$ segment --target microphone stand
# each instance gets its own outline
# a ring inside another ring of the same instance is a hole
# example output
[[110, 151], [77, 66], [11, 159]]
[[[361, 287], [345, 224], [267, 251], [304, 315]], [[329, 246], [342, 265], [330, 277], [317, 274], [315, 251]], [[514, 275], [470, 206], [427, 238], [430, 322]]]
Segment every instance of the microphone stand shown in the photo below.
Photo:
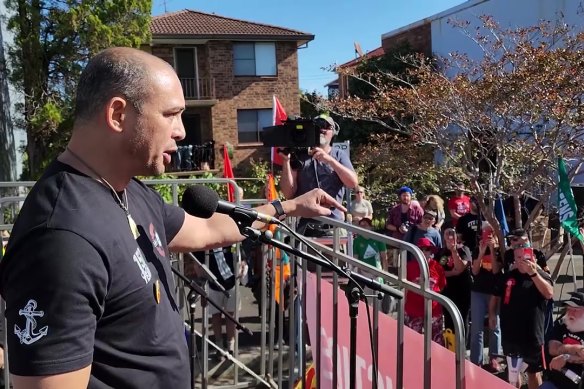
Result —
[[[403, 299], [404, 295], [402, 292], [363, 275], [361, 274], [352, 272], [347, 266], [339, 267], [327, 261], [300, 250], [277, 240], [273, 240], [273, 234], [269, 230], [262, 232], [250, 227], [240, 227], [240, 231], [243, 235], [278, 248], [292, 254], [312, 262], [315, 264], [337, 273], [339, 276], [349, 278], [349, 283], [345, 293], [349, 304], [350, 326], [350, 389], [356, 389], [356, 355], [357, 333], [357, 322], [359, 306], [359, 301], [364, 297], [361, 291], [360, 285], [364, 285], [380, 293], [390, 295], [398, 299]], [[237, 223], [239, 227], [242, 224]]]
[[[207, 305], [208, 302], [213, 306], [229, 320], [235, 324], [237, 330], [239, 330], [253, 337], [253, 332], [243, 325], [216, 303], [210, 299], [203, 287], [202, 287], [194, 281], [185, 276], [178, 270], [171, 266], [171, 269], [175, 275], [177, 275], [190, 290], [188, 295], [188, 299], [190, 314], [190, 327], [191, 345], [190, 356], [191, 378], [191, 388], [195, 389], [194, 371], [196, 354], [196, 342], [194, 338], [195, 334], [194, 322], [195, 316], [195, 307], [197, 295], [201, 297], [201, 305], [204, 309]], [[202, 387], [206, 387], [205, 382]], [[224, 291], [228, 296], [230, 295]]]

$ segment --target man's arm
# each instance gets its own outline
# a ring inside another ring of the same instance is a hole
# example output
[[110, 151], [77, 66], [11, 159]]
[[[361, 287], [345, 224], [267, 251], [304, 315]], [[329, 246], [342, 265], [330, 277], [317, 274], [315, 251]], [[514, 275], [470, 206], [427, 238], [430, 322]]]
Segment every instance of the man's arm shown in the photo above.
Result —
[[15, 375], [11, 375], [11, 379], [13, 384], [14, 389], [60, 389], [64, 388], [71, 389], [86, 389], [88, 386], [91, 368], [91, 365], [86, 367], [72, 372], [48, 376], [30, 376], [28, 377]]
[[[186, 214], [182, 227], [169, 244], [169, 250], [176, 252], [188, 252], [204, 250], [217, 247], [222, 247], [242, 241], [245, 237], [240, 232], [234, 221], [227, 215], [215, 213], [210, 219], [202, 219]], [[345, 211], [347, 210], [333, 198], [320, 189], [315, 189], [298, 197], [281, 203], [285, 213], [289, 216], [308, 217], [327, 216], [331, 214], [330, 206]], [[272, 216], [276, 214], [275, 207], [269, 203], [255, 208], [258, 212]], [[266, 225], [257, 221], [251, 225], [256, 229], [262, 229]]]
[[291, 199], [295, 196], [297, 189], [297, 171], [292, 169], [290, 163], [290, 155], [285, 155], [281, 153], [280, 154], [282, 157], [283, 162], [282, 167], [282, 174], [280, 180], [280, 188], [286, 199]]

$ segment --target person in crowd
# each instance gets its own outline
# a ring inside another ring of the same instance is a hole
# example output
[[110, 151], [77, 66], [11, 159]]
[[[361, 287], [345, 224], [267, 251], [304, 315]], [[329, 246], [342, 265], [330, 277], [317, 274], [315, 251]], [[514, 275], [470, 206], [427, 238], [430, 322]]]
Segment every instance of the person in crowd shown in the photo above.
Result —
[[407, 186], [403, 186], [398, 191], [399, 203], [389, 210], [386, 221], [386, 230], [388, 231], [388, 235], [394, 238], [403, 240], [405, 235], [409, 230], [411, 226], [419, 224], [422, 220], [424, 212], [418, 202], [412, 202], [413, 190]]
[[[10, 371], [14, 389], [29, 388], [191, 388], [189, 362], [183, 319], [180, 314], [169, 260], [171, 252], [190, 252], [228, 246], [243, 239], [234, 221], [228, 216], [216, 213], [205, 219], [186, 214], [184, 210], [165, 203], [162, 197], [135, 177], [161, 175], [171, 163], [171, 155], [185, 136], [181, 115], [185, 108], [183, 91], [175, 70], [165, 61], [138, 49], [115, 47], [101, 51], [88, 62], [79, 79], [72, 135], [66, 149], [48, 167], [29, 193], [15, 222], [5, 256], [0, 264], [0, 292], [6, 303]], [[257, 208], [258, 212], [281, 218], [287, 215], [302, 217], [329, 216], [333, 206], [345, 211], [344, 207], [323, 191], [316, 189], [292, 200], [267, 204]], [[253, 228], [264, 228], [264, 223], [254, 221]]]
[[437, 214], [436, 222], [433, 226], [436, 230], [441, 231], [443, 225], [445, 220], [444, 201], [440, 196], [436, 195], [427, 195], [423, 202], [423, 206], [424, 210], [431, 210]]
[[[490, 306], [490, 328], [496, 328], [496, 313], [500, 311], [500, 318], [501, 336], [504, 354], [510, 362], [515, 358], [521, 358], [527, 366], [528, 389], [538, 389], [542, 382], [541, 373], [544, 369], [544, 327], [547, 311], [547, 301], [553, 298], [553, 286], [550, 275], [538, 266], [530, 247], [519, 246], [511, 249], [514, 256], [508, 270], [501, 274], [498, 278]], [[521, 375], [511, 371], [508, 380], [518, 388], [522, 386]]]
[[479, 209], [478, 200], [473, 197], [470, 204], [470, 212], [464, 215], [458, 220], [456, 230], [462, 237], [462, 243], [470, 249], [471, 253], [475, 251], [479, 238], [481, 218], [479, 214]]
[[[454, 229], [449, 228], [444, 231], [444, 248], [440, 249], [435, 255], [436, 259], [440, 264], [443, 267], [447, 282], [442, 294], [451, 299], [460, 311], [466, 331], [468, 321], [468, 315], [470, 307], [470, 294], [472, 283], [472, 279], [470, 267], [471, 257], [471, 253], [469, 249], [458, 242], [457, 234]], [[445, 312], [445, 329], [449, 329], [454, 334], [455, 330], [452, 318], [448, 312]]]
[[[532, 246], [527, 232], [523, 229], [515, 229], [508, 235], [509, 241], [509, 249], [505, 251], [504, 260], [504, 270], [507, 271], [515, 261], [515, 250], [522, 248], [532, 248]], [[533, 254], [537, 265], [543, 270], [548, 273], [550, 273], [544, 253], [537, 249], [533, 249]]]
[[[230, 296], [226, 296], [215, 283], [209, 282], [209, 298], [232, 317], [234, 317], [236, 310], [242, 308], [235, 303], [237, 303], [235, 289], [236, 282], [240, 281], [244, 277], [246, 270], [246, 264], [245, 260], [237, 262], [234, 254], [236, 249], [235, 245], [217, 248], [209, 251], [209, 269], [213, 274], [219, 283], [227, 292]], [[215, 342], [218, 346], [222, 347], [232, 354], [234, 354], [236, 325], [231, 321], [225, 318], [225, 325], [226, 329], [224, 338], [222, 331], [223, 316], [219, 309], [212, 304], [208, 304], [208, 312], [211, 317], [211, 321]], [[205, 263], [204, 252], [200, 251], [193, 254], [198, 258], [201, 263]]]
[[[429, 285], [432, 290], [436, 292], [441, 292], [445, 287], [447, 282], [443, 267], [433, 258], [439, 248], [434, 245], [432, 241], [427, 238], [421, 238], [416, 243], [424, 255], [429, 267]], [[407, 290], [406, 294], [404, 323], [409, 327], [418, 332], [423, 333], [424, 300], [423, 296]], [[441, 305], [436, 301], [432, 301], [432, 338], [434, 342], [444, 345], [443, 328], [444, 324]], [[420, 268], [416, 259], [407, 260], [407, 280], [420, 284]]]
[[[329, 115], [321, 114], [314, 119], [320, 129], [319, 147], [311, 148], [307, 154], [298, 155], [293, 168], [291, 164], [291, 154], [282, 154], [283, 163], [280, 184], [281, 190], [286, 199], [292, 199], [318, 187], [342, 204], [345, 188], [354, 189], [358, 184], [358, 178], [348, 155], [344, 150], [332, 147], [332, 141], [334, 136], [338, 135], [339, 126]], [[305, 218], [301, 218], [298, 223], [296, 231], [307, 236], [317, 236], [321, 227], [318, 227], [319, 222]], [[332, 211], [331, 217], [340, 221], [344, 220], [344, 215], [338, 208]]]
[[451, 223], [453, 227], [457, 227], [458, 220], [464, 215], [470, 212], [470, 198], [465, 194], [466, 190], [463, 183], [457, 183], [453, 196], [449, 199], [447, 205], [449, 213], [451, 217]]
[[[388, 269], [386, 246], [385, 243], [358, 234], [353, 241], [353, 251], [354, 257], [367, 264], [379, 269]], [[368, 217], [363, 217], [359, 222], [359, 226], [368, 230], [372, 230], [372, 220]]]
[[570, 299], [564, 303], [565, 311], [563, 318], [557, 321], [552, 329], [547, 345], [547, 350], [551, 359], [546, 373], [546, 377], [539, 389], [577, 389], [581, 388], [581, 381], [584, 374], [584, 293], [580, 291], [570, 293]]
[[423, 237], [430, 239], [437, 248], [442, 248], [442, 239], [440, 233], [433, 226], [437, 218], [437, 212], [430, 210], [426, 210], [420, 223], [416, 225], [411, 226], [408, 231], [405, 235], [403, 239], [405, 241], [413, 244]]
[[7, 243], [8, 245], [8, 240], [10, 236], [9, 232], [5, 230], [2, 230], [1, 234], [2, 242], [2, 255], [4, 255], [6, 249]]
[[357, 186], [355, 189], [355, 200], [351, 203], [351, 207], [352, 223], [358, 225], [361, 218], [366, 218], [373, 219], [373, 210], [371, 202], [365, 198], [365, 189], [361, 186]]
[[472, 263], [471, 267], [473, 278], [471, 293], [470, 360], [479, 366], [483, 366], [483, 336], [485, 328], [485, 316], [490, 313], [489, 323], [491, 323], [489, 338], [489, 355], [490, 363], [487, 368], [492, 371], [498, 373], [502, 372], [502, 367], [499, 363], [498, 358], [502, 353], [501, 346], [501, 336], [498, 312], [489, 312], [489, 305], [495, 286], [496, 280], [502, 266], [499, 252], [500, 248], [497, 236], [490, 225], [484, 221], [482, 228], [482, 234], [478, 248], [472, 254]]

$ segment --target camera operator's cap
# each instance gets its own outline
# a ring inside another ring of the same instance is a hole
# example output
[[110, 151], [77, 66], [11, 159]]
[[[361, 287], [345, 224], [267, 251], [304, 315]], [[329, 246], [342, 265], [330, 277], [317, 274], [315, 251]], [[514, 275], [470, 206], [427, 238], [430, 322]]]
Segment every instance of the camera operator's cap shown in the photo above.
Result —
[[421, 249], [425, 248], [429, 248], [432, 253], [434, 253], [438, 251], [438, 248], [430, 239], [423, 237], [419, 239], [416, 245]]
[[403, 193], [408, 193], [412, 195], [413, 194], [413, 190], [409, 187], [407, 186], [402, 186], [398, 191], [398, 195], [401, 195]]
[[334, 135], [338, 135], [339, 131], [339, 127], [338, 125], [329, 114], [321, 114], [314, 118], [314, 120], [321, 119], [328, 123], [330, 127], [333, 131]]
[[570, 299], [564, 302], [564, 305], [572, 307], [580, 308], [584, 308], [584, 293], [582, 292], [570, 292], [569, 294], [571, 295]]

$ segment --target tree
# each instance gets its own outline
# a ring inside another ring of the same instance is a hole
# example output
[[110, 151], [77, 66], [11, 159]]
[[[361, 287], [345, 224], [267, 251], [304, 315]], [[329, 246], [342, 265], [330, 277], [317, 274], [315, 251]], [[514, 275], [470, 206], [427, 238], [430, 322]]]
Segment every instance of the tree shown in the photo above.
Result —
[[7, 7], [13, 11], [14, 16], [9, 19], [8, 28], [15, 33], [14, 43], [8, 50], [12, 72], [10, 76], [12, 81], [24, 94], [24, 103], [19, 109], [22, 119], [21, 126], [26, 129], [27, 135], [25, 178], [36, 179], [44, 167], [63, 147], [72, 127], [72, 114], [76, 84], [83, 66], [92, 55], [104, 48], [115, 46], [127, 46], [138, 47], [150, 39], [149, 27], [151, 7], [151, 0], [117, 0], [111, 1], [89, 0], [80, 2], [52, 0], [7, 0]]
[[[410, 66], [405, 75], [386, 73], [353, 76], [366, 80], [374, 90], [372, 98], [366, 101], [354, 96], [342, 100], [330, 102], [332, 110], [346, 117], [361, 118], [379, 123], [390, 132], [407, 135], [411, 143], [424, 147], [434, 147], [443, 157], [443, 165], [456, 167], [470, 185], [472, 191], [479, 199], [484, 216], [499, 232], [499, 239], [504, 238], [494, 211], [494, 202], [497, 195], [502, 194], [518, 199], [527, 192], [535, 195], [541, 200], [525, 225], [530, 225], [556, 187], [557, 157], [579, 158], [584, 150], [584, 114], [581, 89], [584, 79], [584, 33], [576, 28], [562, 23], [543, 22], [527, 28], [503, 29], [491, 17], [483, 16], [482, 28], [467, 32], [468, 22], [454, 25], [467, 33], [483, 51], [483, 58], [474, 61], [463, 53], [453, 53], [447, 58], [428, 59], [421, 56], [411, 56], [401, 59]], [[571, 169], [574, 174], [577, 164]]]

